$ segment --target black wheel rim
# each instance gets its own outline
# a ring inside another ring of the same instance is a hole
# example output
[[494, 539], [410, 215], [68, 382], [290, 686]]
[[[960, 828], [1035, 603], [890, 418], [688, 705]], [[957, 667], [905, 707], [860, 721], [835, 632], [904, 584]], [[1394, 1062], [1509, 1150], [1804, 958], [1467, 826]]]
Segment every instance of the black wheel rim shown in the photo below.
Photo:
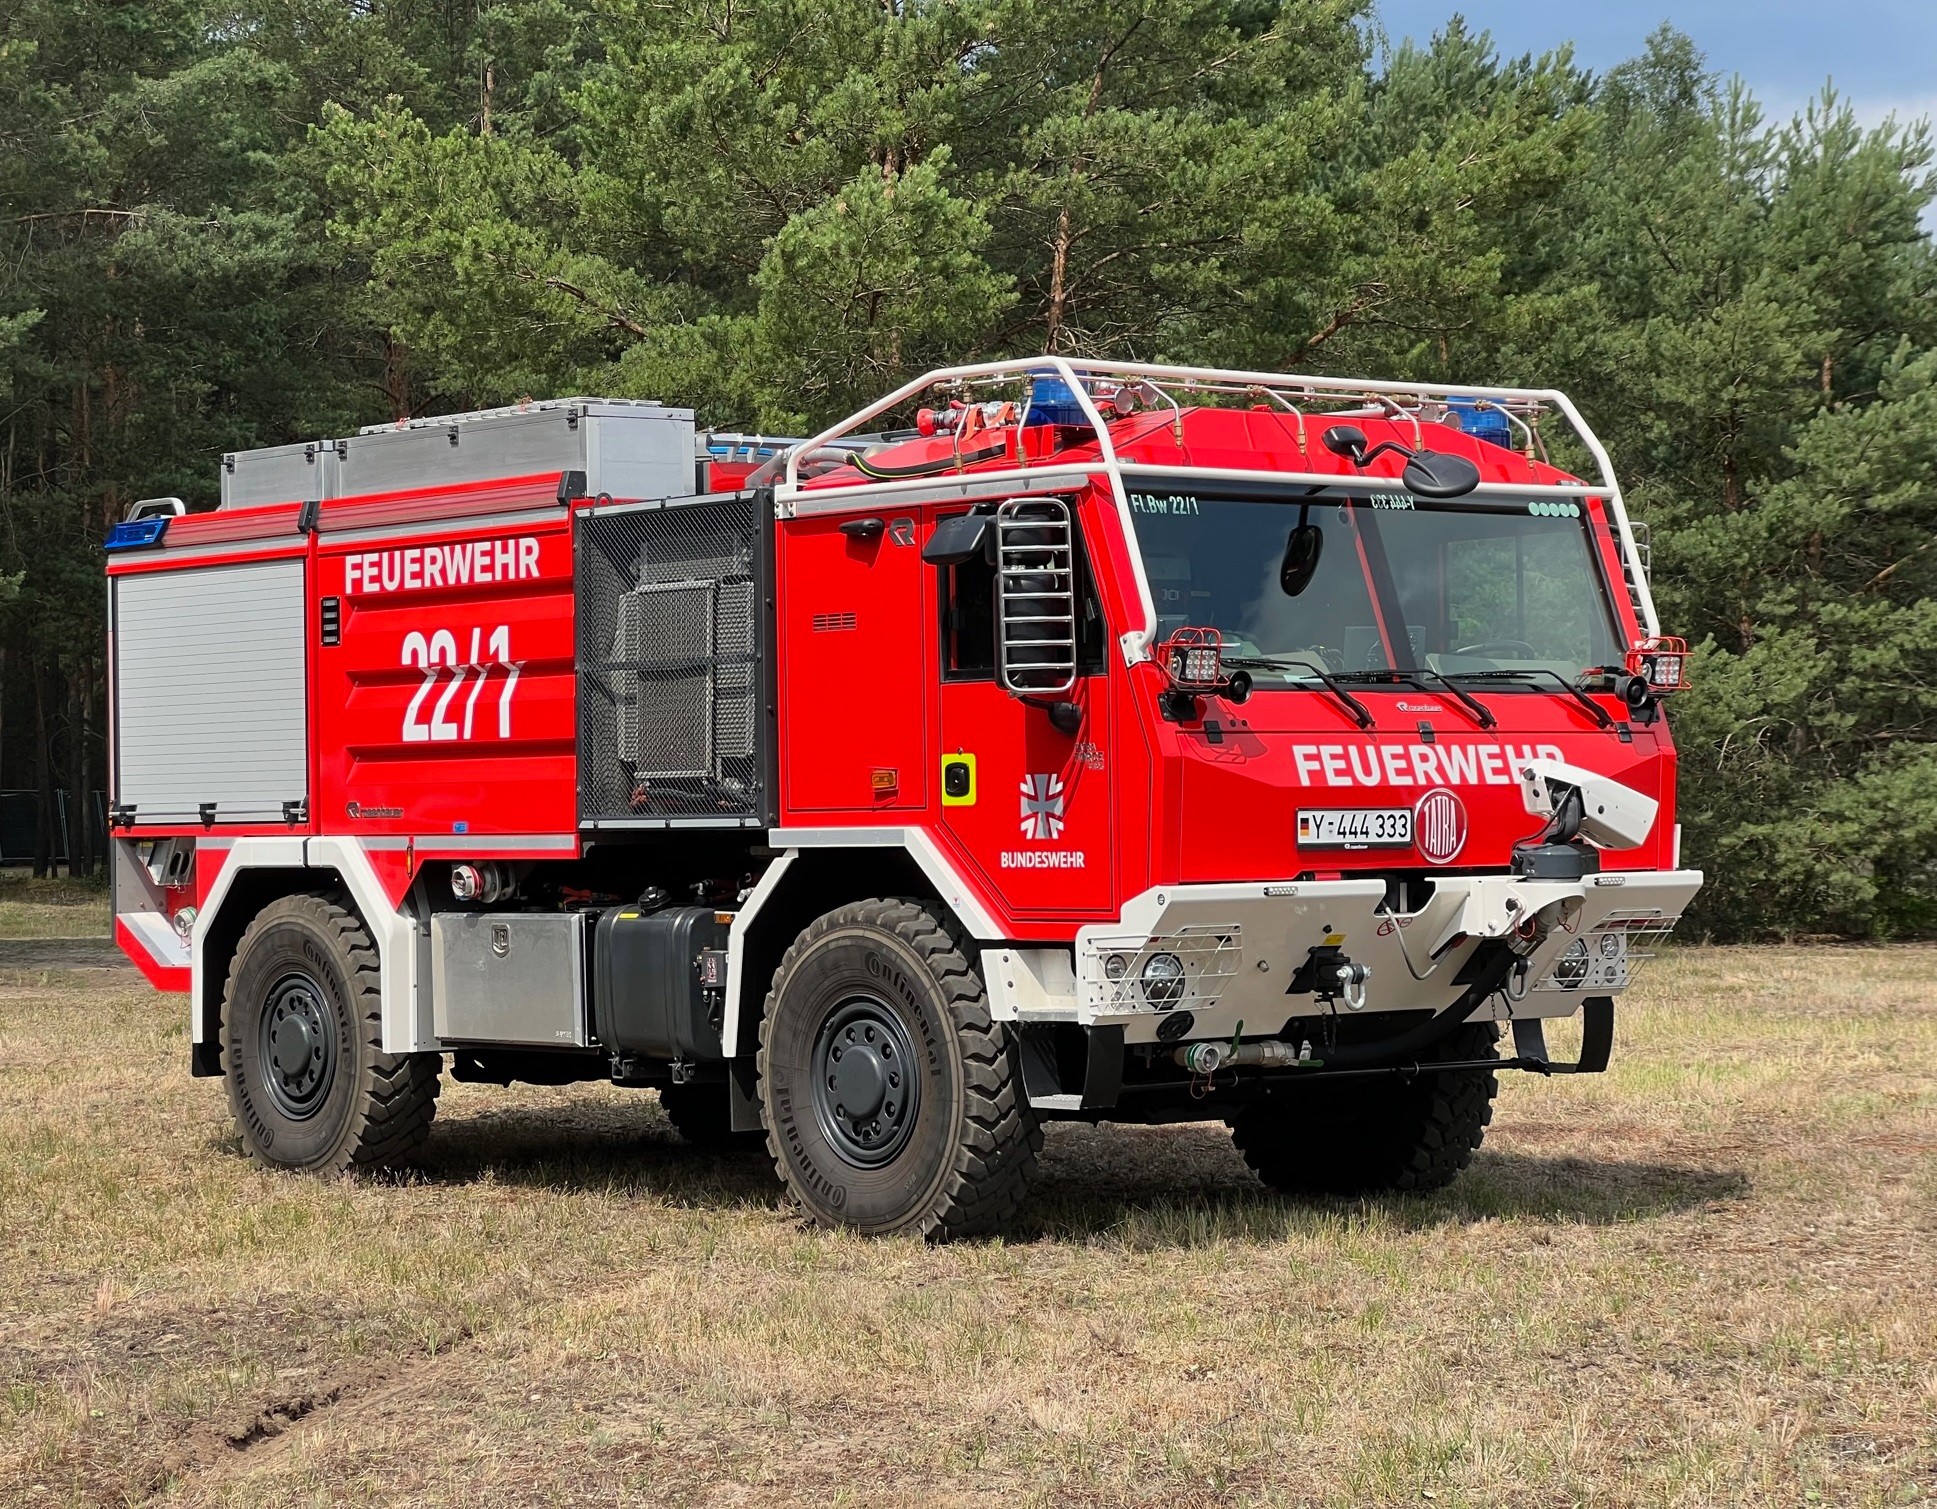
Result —
[[258, 1036], [263, 1082], [275, 1109], [291, 1120], [302, 1120], [314, 1115], [328, 1097], [337, 1068], [337, 1038], [332, 1014], [321, 986], [308, 974], [298, 971], [283, 975], [269, 991], [262, 1007]]
[[816, 1037], [812, 1056], [816, 1118], [823, 1136], [843, 1160], [859, 1168], [876, 1168], [890, 1162], [910, 1139], [919, 1109], [919, 1082], [912, 1042], [899, 1016], [881, 1000], [859, 995], [843, 1001], [829, 1014]]

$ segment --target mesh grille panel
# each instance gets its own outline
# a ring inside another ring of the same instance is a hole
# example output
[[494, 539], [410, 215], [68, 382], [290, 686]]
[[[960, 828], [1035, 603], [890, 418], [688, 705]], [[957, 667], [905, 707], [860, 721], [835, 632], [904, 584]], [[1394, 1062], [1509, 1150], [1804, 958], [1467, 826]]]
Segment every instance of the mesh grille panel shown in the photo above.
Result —
[[767, 806], [766, 772], [758, 717], [761, 637], [756, 621], [760, 511], [751, 497], [582, 514], [578, 534], [578, 629], [580, 805], [584, 821], [762, 820]]

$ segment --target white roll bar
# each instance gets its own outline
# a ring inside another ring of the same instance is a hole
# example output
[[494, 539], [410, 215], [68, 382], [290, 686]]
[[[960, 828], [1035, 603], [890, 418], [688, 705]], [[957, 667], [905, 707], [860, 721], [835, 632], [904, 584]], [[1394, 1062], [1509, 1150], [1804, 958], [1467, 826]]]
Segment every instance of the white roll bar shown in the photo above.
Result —
[[[1092, 469], [1107, 477], [1127, 540], [1136, 539], [1121, 463], [1091, 389], [1134, 381], [1150, 384], [1174, 404], [1169, 392], [1268, 397], [1304, 418], [1334, 417], [1326, 414], [1304, 415], [1294, 400], [1307, 404], [1368, 402], [1382, 410], [1410, 413], [1416, 426], [1419, 405], [1482, 398], [1510, 412], [1557, 412], [1580, 440], [1600, 472], [1599, 480], [1583, 479], [1588, 489], [1604, 496], [1616, 529], [1628, 593], [1647, 636], [1659, 635], [1659, 621], [1624, 499], [1606, 450], [1567, 395], [1556, 390], [1334, 378], [1199, 367], [1042, 356], [940, 368], [924, 374], [792, 449], [776, 495], [777, 507], [788, 517], [805, 509], [852, 507], [856, 498], [932, 491], [954, 474], [888, 481], [867, 481], [825, 491], [802, 491], [799, 461], [932, 388], [985, 385], [1052, 374], [1061, 378], [1076, 398], [1098, 442], [1099, 458]], [[1139, 464], [1136, 473], [1181, 478], [1211, 474], [1241, 480], [1337, 486], [1339, 474]], [[1140, 554], [1132, 549], [1131, 558], [1144, 625], [1120, 638], [1126, 662], [1149, 658], [1157, 615]], [[1042, 484], [1045, 470], [1062, 466], [1048, 462], [960, 474], [980, 486], [1008, 481]], [[1582, 486], [1550, 484], [1488, 485], [1486, 491], [1513, 496], [1575, 496]]]

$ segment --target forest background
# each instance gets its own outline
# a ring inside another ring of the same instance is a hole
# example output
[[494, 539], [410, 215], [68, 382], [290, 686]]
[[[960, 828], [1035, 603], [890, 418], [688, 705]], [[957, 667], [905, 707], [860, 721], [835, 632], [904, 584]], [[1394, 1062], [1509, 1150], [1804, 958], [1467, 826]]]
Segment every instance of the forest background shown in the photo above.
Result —
[[[1429, 48], [1388, 48], [1362, 0], [0, 0], [0, 786], [37, 791], [37, 868], [50, 868], [57, 792], [81, 808], [103, 781], [103, 531], [138, 496], [213, 504], [222, 452], [348, 432], [360, 424], [561, 393], [647, 396], [695, 406], [713, 427], [803, 432], [931, 365], [1045, 351], [1354, 375], [1564, 387], [1608, 443], [1652, 546], [1663, 625], [1699, 644], [1693, 690], [1674, 702], [1687, 858], [1711, 876], [1688, 926], [1715, 937], [1937, 933], [1937, 250], [1921, 221], [1937, 190], [1926, 123], [1863, 126], [1829, 91], [1797, 118], [1774, 119], [1667, 28], [1633, 61], [1595, 75], [1564, 52], [1512, 58], [1453, 18]], [[82, 825], [70, 864], [99, 866]]]

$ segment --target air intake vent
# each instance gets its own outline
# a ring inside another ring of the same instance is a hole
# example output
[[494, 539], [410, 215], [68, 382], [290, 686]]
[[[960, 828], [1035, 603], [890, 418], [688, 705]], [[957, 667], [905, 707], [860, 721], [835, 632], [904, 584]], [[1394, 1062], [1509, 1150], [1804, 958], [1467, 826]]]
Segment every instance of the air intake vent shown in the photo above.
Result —
[[579, 752], [582, 820], [593, 826], [764, 825], [770, 790], [762, 625], [758, 620], [763, 540], [753, 499], [737, 497], [674, 506], [596, 510], [579, 516], [578, 620], [580, 704]]

